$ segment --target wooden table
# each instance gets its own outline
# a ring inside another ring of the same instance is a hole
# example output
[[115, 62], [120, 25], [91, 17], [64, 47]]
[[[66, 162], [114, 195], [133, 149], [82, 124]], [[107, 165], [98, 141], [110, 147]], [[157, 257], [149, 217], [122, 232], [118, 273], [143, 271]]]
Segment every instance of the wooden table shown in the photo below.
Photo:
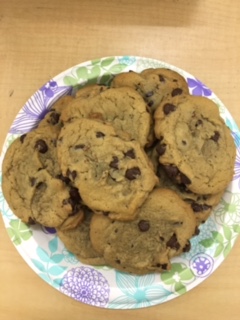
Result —
[[[184, 69], [196, 76], [209, 86], [222, 100], [240, 127], [239, 105], [240, 61], [240, 0], [227, 1], [223, 0], [178, 0], [100, 0], [73, 0], [69, 1], [57, 0], [0, 0], [0, 115], [1, 123], [0, 144], [2, 145], [8, 129], [19, 110], [30, 96], [48, 80], [62, 71], [76, 64], [95, 58], [116, 55], [133, 55], [159, 59]], [[236, 244], [225, 261], [215, 273], [200, 285], [186, 294], [169, 302], [150, 308], [120, 311], [95, 308], [75, 301], [58, 292], [39, 278], [22, 259], [12, 244], [0, 219], [0, 320], [79, 319], [146, 319], [228, 319], [235, 320], [240, 319], [240, 239]]]

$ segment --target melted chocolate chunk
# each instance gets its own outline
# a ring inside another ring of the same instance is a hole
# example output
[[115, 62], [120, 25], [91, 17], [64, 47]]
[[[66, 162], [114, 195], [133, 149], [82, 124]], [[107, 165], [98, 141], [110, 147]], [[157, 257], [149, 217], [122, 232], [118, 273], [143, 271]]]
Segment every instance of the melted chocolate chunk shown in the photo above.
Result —
[[180, 88], [175, 88], [172, 92], [172, 94], [171, 92], [172, 97], [179, 95], [181, 95], [183, 92], [184, 91]]
[[71, 180], [75, 180], [75, 179], [77, 176], [77, 172], [75, 170], [71, 171], [70, 171], [68, 168], [66, 173], [68, 178], [69, 177]]
[[166, 103], [163, 107], [163, 111], [165, 115], [171, 114], [170, 113], [175, 111], [176, 110], [176, 106], [172, 104], [168, 103]]
[[145, 220], [140, 220], [138, 223], [138, 227], [141, 232], [145, 232], [149, 230], [150, 226], [150, 225], [149, 221]]
[[96, 137], [98, 138], [102, 138], [106, 135], [104, 133], [100, 132], [96, 132]]
[[118, 169], [118, 166], [119, 160], [117, 156], [113, 156], [113, 160], [110, 162], [109, 166], [114, 169]]
[[46, 143], [43, 139], [40, 139], [36, 141], [35, 148], [38, 149], [39, 152], [44, 154], [45, 153], [48, 151], [48, 147]]
[[82, 149], [86, 146], [83, 144], [77, 144], [79, 145], [75, 145], [74, 148], [75, 150], [80, 149]]
[[198, 119], [195, 125], [195, 127], [197, 127], [203, 124], [203, 122], [200, 118], [199, 121]]
[[165, 78], [161, 75], [159, 75], [159, 81], [161, 82], [165, 82]]
[[200, 204], [196, 202], [193, 202], [191, 205], [192, 208], [195, 213], [196, 213], [208, 210], [212, 208], [211, 206], [204, 204]]
[[174, 179], [174, 181], [179, 173], [179, 171], [177, 167], [173, 165], [166, 165], [163, 167], [165, 171], [170, 179]]
[[154, 92], [152, 91], [150, 91], [146, 93], [145, 96], [147, 98], [148, 98], [154, 95]]
[[161, 156], [165, 153], [166, 149], [166, 144], [162, 143], [163, 144], [159, 143], [156, 148], [156, 152], [157, 152], [159, 156]]
[[63, 176], [62, 174], [58, 174], [56, 177], [56, 178], [61, 180], [62, 181], [67, 185], [70, 184], [71, 180], [67, 177]]
[[124, 154], [125, 156], [130, 158], [135, 159], [136, 157], [134, 149], [131, 149], [129, 150], [125, 153]]
[[151, 107], [152, 107], [154, 103], [155, 102], [151, 100], [151, 101], [148, 102], [148, 106]]
[[56, 112], [52, 112], [50, 115], [50, 123], [53, 125], [55, 125], [59, 122], [60, 114]]
[[118, 259], [115, 260], [115, 261], [117, 264], [121, 264], [121, 261]]
[[191, 181], [187, 176], [180, 172], [180, 179], [183, 184], [188, 185], [186, 184], [191, 184]]
[[183, 249], [183, 252], [189, 252], [191, 248], [191, 242], [190, 244], [189, 240]]
[[36, 184], [37, 179], [33, 177], [31, 177], [29, 178], [30, 184], [32, 187]]
[[170, 238], [166, 244], [167, 244], [167, 246], [173, 249], [177, 249], [176, 250], [180, 249], [180, 245], [177, 238], [176, 234], [174, 233], [171, 238]]
[[141, 171], [140, 171], [139, 167], [132, 167], [134, 168], [127, 169], [125, 175], [125, 177], [129, 180], [134, 180], [139, 176], [141, 175]]
[[26, 138], [27, 134], [24, 134], [20, 136], [20, 142], [23, 143], [25, 138]]
[[220, 137], [220, 133], [217, 131], [215, 131], [214, 134], [210, 139], [216, 142], [218, 142], [218, 141]]

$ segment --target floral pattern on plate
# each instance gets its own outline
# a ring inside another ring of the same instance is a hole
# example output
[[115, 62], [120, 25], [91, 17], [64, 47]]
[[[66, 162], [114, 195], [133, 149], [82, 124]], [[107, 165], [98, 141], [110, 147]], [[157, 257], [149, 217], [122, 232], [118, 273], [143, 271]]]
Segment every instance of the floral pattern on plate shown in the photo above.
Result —
[[[11, 211], [4, 198], [0, 185], [0, 206], [5, 226], [12, 242], [23, 258], [41, 278], [56, 289], [80, 302], [103, 308], [122, 309], [130, 309], [146, 307], [166, 302], [183, 294], [195, 287], [212, 274], [217, 267], [222, 263], [232, 248], [240, 232], [240, 134], [237, 125], [224, 105], [212, 91], [200, 81], [188, 73], [176, 67], [157, 60], [132, 56], [121, 56], [117, 57], [106, 57], [82, 63], [63, 72], [43, 85], [25, 104], [16, 117], [7, 135], [2, 151], [0, 162], [2, 162], [5, 152], [14, 139], [20, 135], [33, 129], [44, 116], [51, 106], [60, 96], [74, 93], [79, 88], [87, 84], [100, 83], [109, 84], [116, 73], [132, 70], [140, 73], [143, 69], [161, 67], [175, 70], [185, 77], [192, 94], [205, 96], [213, 100], [219, 107], [220, 114], [232, 132], [237, 148], [237, 153], [234, 178], [222, 198], [219, 204], [205, 224], [201, 225], [201, 233], [191, 240], [192, 247], [191, 251], [173, 259], [171, 270], [160, 274], [152, 274], [141, 276], [136, 276], [122, 273], [105, 266], [87, 266], [80, 263], [73, 254], [67, 250], [57, 236], [55, 229], [36, 225], [30, 227], [20, 221]], [[0, 181], [2, 175], [0, 170]]]

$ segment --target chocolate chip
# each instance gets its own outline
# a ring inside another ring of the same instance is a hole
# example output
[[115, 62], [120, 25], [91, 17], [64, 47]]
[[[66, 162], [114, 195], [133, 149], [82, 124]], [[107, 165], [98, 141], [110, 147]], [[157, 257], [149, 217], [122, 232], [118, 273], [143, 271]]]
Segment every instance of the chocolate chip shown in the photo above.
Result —
[[60, 114], [56, 112], [51, 112], [50, 117], [50, 123], [53, 125], [55, 125], [59, 122]]
[[68, 178], [69, 177], [71, 180], [75, 180], [75, 179], [77, 176], [77, 172], [75, 170], [71, 171], [70, 171], [68, 168], [66, 173]]
[[179, 171], [177, 167], [173, 165], [166, 165], [163, 167], [165, 171], [170, 179], [176, 179], [176, 178], [179, 173]]
[[196, 213], [208, 210], [212, 208], [211, 206], [204, 204], [200, 204], [196, 202], [193, 202], [191, 205], [192, 208], [195, 213]]
[[194, 236], [195, 236], [199, 235], [200, 231], [200, 230], [197, 225], [194, 232]]
[[118, 169], [118, 166], [119, 160], [117, 156], [113, 156], [113, 160], [110, 162], [109, 166], [114, 169]]
[[56, 177], [56, 178], [61, 180], [62, 181], [66, 184], [68, 185], [71, 181], [68, 177], [63, 176], [62, 174], [58, 174]]
[[98, 138], [102, 138], [106, 135], [104, 133], [100, 132], [96, 132], [96, 137]]
[[150, 107], [152, 107], [154, 103], [154, 101], [150, 100], [152, 101], [150, 101], [146, 104]]
[[44, 182], [40, 182], [36, 185], [36, 189], [41, 190], [45, 190], [47, 188], [47, 184]]
[[154, 95], [154, 92], [152, 91], [150, 91], [146, 93], [145, 96], [147, 98], [148, 98]]
[[172, 94], [171, 92], [172, 97], [179, 95], [181, 95], [183, 92], [184, 91], [180, 88], [175, 88], [172, 92]]
[[180, 247], [180, 245], [177, 238], [176, 234], [174, 233], [171, 238], [170, 238], [166, 244], [167, 246], [173, 249], [174, 249], [178, 250]]
[[180, 179], [182, 183], [186, 185], [191, 184], [191, 180], [184, 174], [180, 172]]
[[70, 215], [68, 216], [72, 216], [76, 214], [77, 214], [82, 207], [81, 202], [81, 198], [78, 189], [74, 187], [71, 187], [69, 191], [69, 193], [70, 197], [68, 199], [64, 199], [62, 202], [63, 206], [64, 205], [70, 204], [72, 208], [72, 211]]
[[29, 178], [30, 184], [32, 187], [36, 184], [37, 179], [33, 177], [31, 177]]
[[115, 261], [117, 264], [121, 264], [121, 261], [118, 259], [115, 260]]
[[35, 220], [31, 217], [30, 216], [27, 223], [30, 225], [35, 225], [36, 224]]
[[160, 82], [165, 82], [165, 78], [161, 75], [159, 75], [159, 78]]
[[131, 149], [129, 150], [125, 153], [124, 154], [125, 156], [130, 158], [135, 159], [136, 157], [134, 149]]
[[189, 252], [191, 248], [191, 243], [188, 241], [186, 245], [184, 246], [183, 251], [184, 252]]
[[79, 145], [75, 145], [74, 148], [75, 150], [80, 149], [82, 149], [86, 146], [83, 144], [77, 144]]
[[145, 220], [140, 220], [138, 223], [138, 227], [141, 232], [145, 232], [149, 230], [150, 226], [150, 225], [149, 221]]
[[170, 103], [166, 103], [163, 107], [163, 111], [165, 115], [167, 115], [176, 110], [176, 106]]
[[200, 118], [199, 121], [198, 119], [195, 125], [195, 127], [199, 127], [198, 126], [203, 124], [203, 122]]
[[125, 177], [129, 180], [134, 180], [139, 176], [141, 175], [141, 171], [140, 171], [139, 167], [132, 167], [134, 168], [127, 169], [125, 175]]
[[159, 156], [161, 156], [165, 153], [166, 149], [166, 144], [164, 143], [159, 143], [156, 148], [156, 152], [157, 152]]
[[42, 153], [46, 153], [48, 151], [48, 147], [46, 143], [43, 139], [40, 139], [36, 141], [35, 148], [38, 149], [39, 152]]
[[217, 131], [215, 131], [214, 134], [210, 139], [216, 142], [218, 141], [220, 137], [220, 133]]
[[20, 142], [23, 143], [25, 138], [27, 135], [28, 134], [24, 134], [20, 136]]

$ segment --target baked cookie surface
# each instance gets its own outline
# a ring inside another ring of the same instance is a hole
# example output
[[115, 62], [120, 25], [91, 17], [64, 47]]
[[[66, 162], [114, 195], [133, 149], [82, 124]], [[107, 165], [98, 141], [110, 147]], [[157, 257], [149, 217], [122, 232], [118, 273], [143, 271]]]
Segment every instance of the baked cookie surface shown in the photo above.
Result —
[[84, 99], [79, 98], [74, 100], [63, 112], [60, 119], [65, 123], [71, 119], [82, 118], [86, 118], [95, 119], [112, 125], [118, 134], [129, 139], [138, 140], [141, 146], [144, 146], [149, 140], [150, 127], [152, 122], [151, 117], [146, 107], [146, 104], [140, 95], [130, 88], [121, 88], [113, 89], [113, 88], [102, 92], [92, 98]]
[[132, 88], [136, 90], [143, 98], [146, 102], [149, 110], [149, 112], [153, 114], [155, 110], [164, 99], [169, 96], [173, 96], [185, 94], [189, 93], [188, 85], [184, 78], [179, 74], [172, 70], [161, 68], [155, 69], [147, 69], [139, 73], [134, 72], [122, 73], [114, 77], [111, 86], [116, 88], [121, 87], [127, 86]]
[[113, 127], [90, 119], [77, 119], [69, 123], [65, 124], [60, 133], [58, 143], [58, 157], [63, 175], [70, 179], [74, 185], [78, 188], [83, 201], [88, 207], [94, 211], [103, 211], [109, 213], [111, 217], [125, 220], [129, 220], [133, 219], [137, 209], [144, 201], [157, 182], [157, 178], [154, 173], [149, 160], [137, 141], [125, 141], [118, 137]]
[[186, 185], [190, 191], [200, 194], [216, 194], [224, 190], [230, 182], [233, 176], [236, 151], [235, 145], [229, 129], [225, 124], [219, 113], [217, 105], [212, 101], [206, 98], [188, 95], [181, 98], [177, 97], [166, 101], [161, 105], [157, 109], [154, 116], [155, 120], [155, 125], [154, 130], [159, 142], [156, 147], [159, 157], [160, 163], [164, 165], [166, 171], [171, 179], [178, 183]]
[[164, 189], [154, 189], [141, 207], [135, 220], [129, 222], [113, 221], [106, 216], [102, 215], [95, 215], [91, 221], [90, 230], [90, 236], [93, 246], [104, 258], [106, 263], [121, 271], [137, 274], [143, 274], [153, 272], [159, 272], [170, 269], [171, 265], [170, 260], [171, 258], [189, 250], [190, 246], [189, 239], [195, 234], [196, 222], [195, 217], [192, 211], [186, 203], [173, 191]]

